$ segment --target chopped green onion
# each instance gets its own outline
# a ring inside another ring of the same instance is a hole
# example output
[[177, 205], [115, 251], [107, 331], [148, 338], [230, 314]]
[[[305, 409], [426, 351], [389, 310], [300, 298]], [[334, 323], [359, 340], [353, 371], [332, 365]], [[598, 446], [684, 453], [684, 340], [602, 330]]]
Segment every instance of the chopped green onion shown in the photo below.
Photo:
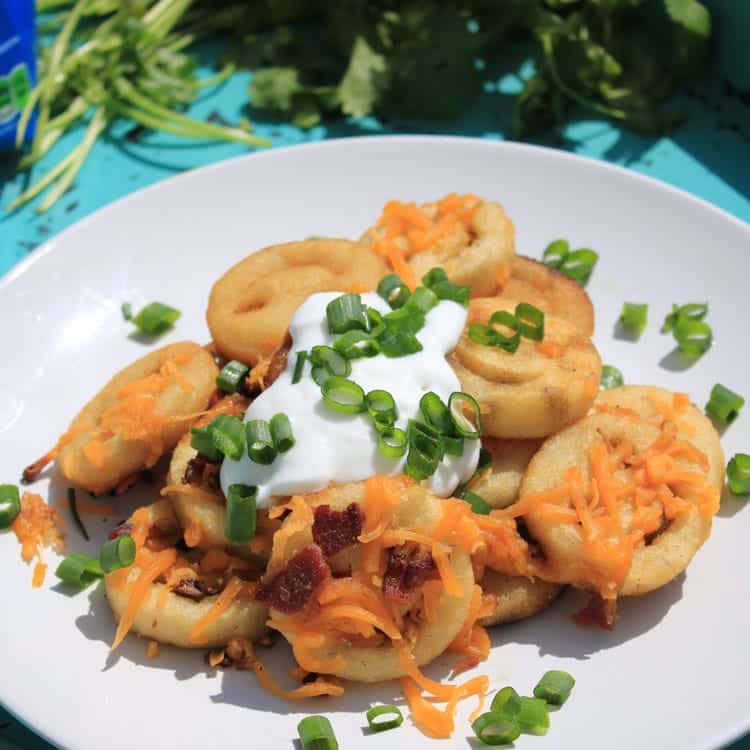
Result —
[[395, 310], [385, 315], [383, 319], [386, 329], [386, 335], [391, 335], [401, 333], [417, 334], [425, 325], [425, 315], [418, 309], [405, 306], [405, 307]]
[[492, 510], [492, 506], [482, 497], [468, 490], [464, 489], [460, 494], [460, 498], [470, 504], [472, 512], [479, 515], [488, 515]]
[[368, 327], [368, 331], [371, 336], [376, 339], [380, 337], [385, 331], [385, 326], [382, 314], [377, 309], [370, 307], [367, 308]]
[[672, 331], [677, 321], [681, 317], [685, 317], [696, 320], [703, 320], [708, 312], [708, 303], [689, 303], [681, 306], [674, 304], [672, 306], [672, 312], [666, 316], [661, 329], [661, 333], [667, 333]]
[[487, 712], [477, 717], [471, 726], [476, 736], [483, 744], [492, 746], [501, 745], [507, 745], [511, 743], [519, 737], [521, 733], [519, 722], [514, 719], [492, 712]]
[[240, 484], [233, 484], [228, 487], [227, 496], [224, 536], [229, 541], [236, 544], [247, 544], [254, 538], [256, 531], [256, 509], [257, 487]]
[[548, 705], [561, 706], [566, 702], [575, 684], [575, 679], [568, 673], [564, 671], [554, 670], [545, 673], [535, 687], [533, 693], [536, 698], [544, 700]]
[[518, 721], [522, 732], [527, 734], [542, 735], [546, 734], [550, 724], [547, 704], [544, 700], [537, 698], [525, 697], [521, 697], [519, 709], [516, 715]]
[[133, 316], [132, 313], [132, 305], [128, 302], [123, 302], [121, 305], [121, 313], [125, 321], [131, 321]]
[[313, 366], [310, 373], [313, 380], [318, 386], [321, 386], [332, 376], [329, 370], [325, 367]]
[[425, 421], [436, 429], [441, 435], [452, 435], [454, 432], [454, 427], [450, 412], [447, 406], [436, 393], [429, 391], [422, 396], [419, 403], [419, 407]]
[[55, 575], [65, 583], [76, 587], [82, 589], [87, 587], [102, 577], [104, 573], [98, 559], [90, 555], [82, 553], [74, 552], [65, 557], [60, 563], [55, 571]]
[[19, 490], [17, 486], [10, 484], [4, 484], [0, 486], [0, 529], [5, 529], [10, 527], [20, 512], [21, 508]]
[[558, 239], [548, 244], [544, 251], [542, 260], [544, 264], [557, 270], [568, 255], [570, 251], [570, 245], [568, 241], [564, 239]]
[[306, 350], [301, 350], [296, 353], [296, 359], [294, 371], [293, 370], [292, 384], [295, 384], [299, 383], [303, 374], [305, 363], [308, 357], [308, 354]]
[[99, 559], [101, 567], [105, 574], [109, 574], [117, 570], [129, 567], [134, 563], [136, 554], [136, 543], [130, 535], [123, 535], [113, 539], [109, 540], [103, 544], [100, 550]]
[[249, 420], [245, 426], [246, 436], [246, 444], [248, 457], [255, 463], [263, 465], [270, 465], [276, 458], [277, 452], [268, 422], [261, 419]]
[[79, 531], [86, 541], [90, 541], [90, 537], [80, 517], [77, 506], [77, 502], [75, 489], [72, 487], [67, 488], [67, 498], [72, 518]]
[[619, 319], [622, 326], [629, 332], [639, 334], [645, 329], [648, 319], [648, 304], [624, 302], [622, 310]]
[[344, 334], [333, 342], [333, 348], [342, 356], [348, 360], [365, 357], [373, 357], [380, 353], [380, 346], [378, 341], [370, 334], [363, 331], [353, 330]]
[[527, 303], [519, 303], [515, 310], [515, 316], [520, 325], [519, 333], [525, 338], [536, 341], [542, 341], [544, 337], [545, 323], [545, 317], [544, 312], [532, 305]]
[[423, 286], [429, 289], [433, 289], [437, 284], [449, 281], [447, 274], [443, 268], [439, 267], [434, 267], [422, 277], [422, 282]]
[[409, 333], [397, 333], [383, 338], [380, 343], [382, 353], [387, 357], [394, 358], [411, 355], [422, 350], [422, 345], [414, 335]]
[[[456, 432], [463, 437], [471, 439], [476, 439], [480, 437], [481, 433], [481, 421], [479, 405], [473, 397], [463, 392], [454, 392], [449, 396], [448, 406]], [[472, 419], [468, 418], [464, 412], [467, 406], [472, 415]]]
[[378, 440], [378, 448], [381, 454], [387, 458], [400, 458], [406, 453], [408, 446], [408, 437], [406, 432], [399, 428], [392, 427], [384, 429], [380, 432]]
[[601, 372], [600, 383], [600, 387], [603, 389], [607, 389], [621, 387], [624, 383], [624, 377], [619, 369], [610, 365], [603, 365]]
[[341, 334], [355, 329], [366, 330], [365, 310], [359, 294], [347, 293], [329, 302], [326, 308], [326, 313], [330, 334]]
[[432, 426], [410, 420], [407, 433], [409, 442], [405, 472], [415, 480], [420, 481], [429, 477], [434, 473], [443, 456], [443, 447], [440, 435]]
[[397, 274], [389, 274], [382, 279], [378, 285], [376, 291], [389, 305], [393, 310], [404, 306], [410, 297], [410, 292], [407, 286]]
[[216, 379], [216, 384], [218, 388], [227, 393], [235, 393], [239, 388], [243, 380], [249, 371], [248, 367], [237, 360], [233, 360], [224, 365]]
[[465, 307], [468, 307], [471, 294], [471, 291], [469, 287], [456, 284], [446, 280], [438, 282], [431, 289], [440, 300], [448, 300], [453, 301]]
[[195, 449], [198, 453], [213, 462], [219, 461], [222, 457], [221, 452], [215, 447], [211, 426], [210, 424], [199, 428], [195, 427], [191, 428], [191, 447]]
[[132, 317], [132, 321], [140, 331], [151, 335], [160, 333], [171, 327], [178, 319], [181, 314], [178, 310], [160, 302], [152, 302], [140, 310], [138, 314]]
[[688, 356], [695, 357], [699, 356], [707, 351], [711, 346], [713, 339], [712, 328], [704, 321], [684, 316], [680, 316], [674, 325], [673, 332], [674, 337], [681, 351]]
[[300, 721], [298, 725], [298, 732], [302, 750], [338, 750], [339, 746], [334, 734], [330, 723], [328, 719], [322, 716], [313, 715], [305, 718]]
[[394, 424], [398, 416], [396, 405], [392, 395], [388, 391], [378, 389], [367, 392], [366, 399], [366, 408], [377, 428], [389, 428]]
[[736, 453], [729, 462], [727, 468], [728, 485], [731, 492], [735, 495], [750, 495], [750, 455], [742, 453]]
[[238, 417], [221, 414], [214, 418], [208, 426], [215, 448], [222, 454], [232, 460], [239, 460], [245, 449], [245, 431], [243, 423]]
[[[517, 317], [509, 312], [504, 310], [498, 310], [493, 313], [489, 320], [488, 327], [494, 332], [494, 345], [510, 353], [515, 353], [519, 346], [521, 337], [521, 324]], [[498, 330], [495, 326], [502, 326], [514, 332], [510, 336]]]
[[745, 402], [743, 397], [720, 384], [715, 384], [712, 389], [709, 400], [705, 408], [706, 414], [728, 424], [734, 421], [738, 415]]
[[290, 421], [287, 415], [283, 413], [278, 413], [271, 418], [269, 425], [274, 446], [278, 453], [284, 453], [290, 450], [296, 443], [292, 430]]
[[[367, 711], [366, 716], [370, 729], [376, 732], [384, 731], [396, 728], [403, 723], [403, 716], [399, 708], [393, 704], [374, 706]], [[380, 720], [378, 719], [383, 716], [388, 716], [393, 718]]]
[[498, 691], [493, 699], [490, 710], [495, 713], [499, 713], [510, 716], [515, 716], [520, 709], [521, 699], [518, 693], [511, 686], [507, 686]]
[[444, 451], [446, 455], [455, 456], [457, 457], [463, 455], [464, 442], [464, 438], [460, 436], [443, 435], [442, 439]]
[[321, 386], [322, 397], [327, 406], [336, 411], [347, 414], [355, 414], [364, 411], [366, 407], [364, 390], [356, 383], [343, 377], [337, 376], [332, 376]]
[[487, 325], [478, 322], [474, 322], [469, 325], [468, 333], [469, 337], [473, 342], [483, 346], [494, 346], [498, 344], [498, 337], [495, 331]]
[[567, 254], [558, 267], [559, 271], [570, 278], [584, 285], [588, 281], [599, 258], [599, 254], [589, 248], [583, 248], [571, 252]]
[[422, 286], [416, 288], [406, 303], [406, 308], [416, 309], [425, 315], [436, 306], [439, 304], [439, 300], [434, 291], [426, 287]]
[[476, 472], [479, 473], [492, 466], [493, 460], [491, 452], [486, 449], [482, 447], [480, 449], [478, 462]]
[[343, 377], [348, 376], [351, 372], [351, 363], [337, 351], [329, 346], [313, 346], [309, 356], [313, 365], [324, 369], [331, 375], [335, 375]]

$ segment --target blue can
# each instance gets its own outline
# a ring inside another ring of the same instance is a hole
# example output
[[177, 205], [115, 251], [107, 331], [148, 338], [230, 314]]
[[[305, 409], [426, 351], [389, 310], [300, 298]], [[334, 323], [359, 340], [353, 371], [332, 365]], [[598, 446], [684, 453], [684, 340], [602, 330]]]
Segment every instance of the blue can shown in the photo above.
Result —
[[[6, 150], [14, 147], [16, 129], [20, 114], [28, 100], [36, 80], [36, 71], [34, 47], [34, 30], [35, 16], [33, 0], [0, 0], [0, 150]], [[33, 117], [26, 132], [26, 138], [33, 134], [34, 119]]]

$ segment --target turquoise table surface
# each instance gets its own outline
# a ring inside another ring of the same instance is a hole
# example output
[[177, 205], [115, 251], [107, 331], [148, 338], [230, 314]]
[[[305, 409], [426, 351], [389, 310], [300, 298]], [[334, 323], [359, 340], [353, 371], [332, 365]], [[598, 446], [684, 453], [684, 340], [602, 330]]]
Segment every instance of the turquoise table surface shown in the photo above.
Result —
[[[687, 89], [670, 104], [672, 108], [689, 114], [688, 124], [668, 138], [645, 138], [626, 132], [598, 119], [579, 119], [535, 142], [623, 165], [676, 186], [703, 198], [750, 223], [750, 94], [741, 95], [717, 73]], [[123, 123], [116, 133], [98, 143], [71, 190], [47, 214], [35, 214], [35, 203], [10, 214], [4, 208], [25, 186], [28, 177], [16, 175], [11, 159], [0, 159], [0, 275], [6, 273], [36, 247], [71, 224], [119, 198], [159, 180], [199, 166], [225, 159], [247, 152], [237, 145], [183, 141], [163, 134], [142, 134]], [[502, 140], [509, 128], [512, 96], [520, 86], [518, 75], [493, 78], [490, 71], [482, 96], [461, 119], [448, 123], [380, 122], [372, 118], [321, 125], [305, 132], [247, 108], [248, 74], [236, 74], [217, 90], [208, 92], [188, 110], [193, 117], [235, 121], [248, 116], [255, 124], [255, 133], [272, 138], [274, 147], [338, 137], [394, 133], [452, 134]], [[49, 750], [50, 746], [19, 724], [0, 708], [0, 750]], [[37, 168], [36, 176], [43, 173], [60, 155], [66, 142]], [[732, 746], [732, 750], [750, 750], [750, 736]], [[67, 141], [76, 143], [81, 133], [72, 133]], [[498, 175], [498, 190], [503, 186]]]

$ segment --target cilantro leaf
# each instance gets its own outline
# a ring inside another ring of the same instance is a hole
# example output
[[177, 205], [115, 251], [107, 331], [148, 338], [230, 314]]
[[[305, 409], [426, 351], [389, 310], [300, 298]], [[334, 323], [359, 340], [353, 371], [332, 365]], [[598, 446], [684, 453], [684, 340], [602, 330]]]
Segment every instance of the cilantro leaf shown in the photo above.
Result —
[[357, 36], [354, 42], [348, 67], [338, 87], [338, 95], [342, 110], [345, 114], [357, 117], [363, 117], [376, 109], [388, 84], [387, 68], [384, 56], [374, 51], [363, 36]]
[[281, 112], [287, 112], [291, 109], [293, 97], [302, 91], [298, 72], [295, 68], [287, 67], [272, 67], [257, 71], [253, 76], [250, 86], [251, 101], [254, 106]]
[[667, 13], [675, 24], [674, 35], [675, 50], [676, 54], [675, 66], [679, 73], [685, 76], [696, 76], [703, 70], [708, 50], [708, 44], [711, 32], [711, 16], [706, 7], [698, 0], [664, 0]]

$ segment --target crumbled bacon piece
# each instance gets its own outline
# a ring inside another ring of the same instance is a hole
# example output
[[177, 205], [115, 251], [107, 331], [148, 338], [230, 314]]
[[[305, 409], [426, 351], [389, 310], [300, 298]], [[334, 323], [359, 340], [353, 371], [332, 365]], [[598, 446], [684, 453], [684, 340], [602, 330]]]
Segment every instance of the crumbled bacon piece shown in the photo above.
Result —
[[400, 603], [407, 601], [411, 592], [418, 588], [429, 578], [434, 576], [436, 572], [436, 567], [433, 559], [429, 552], [423, 551], [418, 548], [410, 548], [405, 545], [390, 549], [387, 566], [383, 581], [383, 592], [387, 598]]
[[124, 521], [120, 523], [110, 532], [109, 537], [110, 540], [118, 538], [122, 536], [129, 535], [131, 534], [133, 528], [133, 524], [128, 521]]
[[295, 554], [282, 569], [260, 584], [256, 592], [256, 599], [266, 603], [271, 607], [287, 614], [299, 612], [307, 605], [316, 589], [331, 573], [318, 545], [312, 544]]
[[613, 631], [617, 614], [617, 599], [605, 599], [598, 594], [593, 594], [585, 607], [573, 615], [573, 619], [576, 624], [581, 627], [596, 626], [604, 630]]
[[318, 506], [315, 510], [312, 532], [315, 543], [319, 545], [324, 555], [328, 557], [333, 555], [347, 547], [353, 545], [362, 531], [364, 517], [357, 503], [352, 503], [343, 511], [335, 511], [328, 505]]
[[211, 596], [217, 594], [221, 590], [221, 586], [207, 582], [197, 578], [183, 578], [173, 590], [175, 594], [188, 598], [198, 602], [207, 596]]
[[204, 485], [211, 490], [217, 490], [219, 486], [219, 478], [220, 462], [210, 462], [205, 456], [198, 454], [188, 461], [184, 474], [182, 478], [182, 483], [200, 487]]

